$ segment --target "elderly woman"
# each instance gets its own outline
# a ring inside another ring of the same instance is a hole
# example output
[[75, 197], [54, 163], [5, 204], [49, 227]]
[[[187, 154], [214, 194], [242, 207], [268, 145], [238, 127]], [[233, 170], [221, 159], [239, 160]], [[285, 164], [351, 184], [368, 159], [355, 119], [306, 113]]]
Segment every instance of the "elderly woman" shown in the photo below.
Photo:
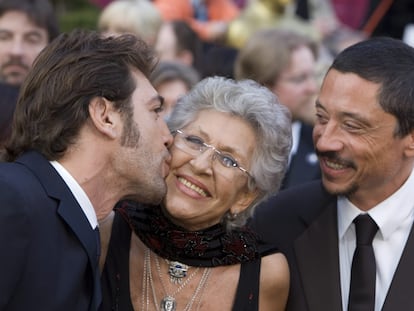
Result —
[[284, 310], [289, 286], [289, 274], [286, 258], [272, 246], [262, 244], [245, 223], [257, 205], [278, 190], [286, 168], [291, 142], [290, 114], [269, 90], [250, 80], [237, 82], [217, 77], [201, 80], [179, 103], [169, 119], [170, 129], [175, 136], [171, 150], [172, 158], [170, 172], [166, 180], [168, 192], [160, 206], [148, 206], [128, 201], [120, 202], [115, 209], [115, 216], [107, 219], [101, 224], [103, 255], [101, 265], [105, 262], [102, 275], [103, 295], [103, 310], [163, 310], [167, 311], [180, 310]]

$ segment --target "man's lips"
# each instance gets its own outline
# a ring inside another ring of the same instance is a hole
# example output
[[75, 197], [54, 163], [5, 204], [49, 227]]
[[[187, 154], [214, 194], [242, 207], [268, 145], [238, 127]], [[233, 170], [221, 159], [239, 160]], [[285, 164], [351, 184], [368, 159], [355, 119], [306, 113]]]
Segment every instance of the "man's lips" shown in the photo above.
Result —
[[322, 163], [328, 168], [334, 170], [342, 170], [350, 168], [355, 169], [357, 169], [355, 165], [352, 161], [339, 157], [336, 153], [332, 152], [322, 152], [316, 151], [317, 155]]
[[5, 63], [2, 66], [2, 70], [6, 70], [10, 71], [12, 70], [21, 71], [27, 71], [31, 68], [22, 62], [17, 60], [12, 60]]
[[348, 168], [349, 166], [343, 164], [335, 161], [333, 161], [329, 159], [323, 159], [325, 165], [329, 168], [335, 170], [342, 170]]

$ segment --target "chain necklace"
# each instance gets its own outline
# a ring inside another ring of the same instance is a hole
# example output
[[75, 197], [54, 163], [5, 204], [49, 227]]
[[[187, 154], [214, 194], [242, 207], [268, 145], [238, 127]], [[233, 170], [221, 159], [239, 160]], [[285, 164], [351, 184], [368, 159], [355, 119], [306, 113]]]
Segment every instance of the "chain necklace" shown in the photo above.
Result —
[[[176, 311], [177, 307], [177, 303], [175, 297], [193, 278], [196, 275], [200, 268], [198, 267], [189, 275], [187, 279], [183, 281], [173, 294], [168, 294], [164, 283], [158, 258], [156, 255], [155, 260], [156, 267], [165, 296], [158, 306], [158, 301], [156, 294], [152, 273], [151, 264], [151, 252], [149, 248], [146, 248], [144, 262], [143, 282], [142, 299], [142, 310], [149, 310], [150, 301], [149, 292], [151, 287], [155, 307], [157, 311]], [[184, 311], [190, 311], [197, 297], [199, 296], [199, 300], [198, 307], [199, 307], [203, 291], [207, 283], [211, 270], [211, 268], [204, 268], [204, 270], [198, 285], [193, 295], [183, 310]]]
[[198, 267], [194, 270], [182, 284], [177, 288], [173, 294], [168, 294], [165, 287], [164, 280], [162, 276], [160, 265], [158, 258], [158, 256], [155, 256], [155, 261], [156, 267], [160, 280], [163, 290], [166, 295], [161, 301], [161, 310], [170, 311], [176, 310], [176, 301], [174, 297], [190, 282], [192, 278], [196, 275], [200, 268]]

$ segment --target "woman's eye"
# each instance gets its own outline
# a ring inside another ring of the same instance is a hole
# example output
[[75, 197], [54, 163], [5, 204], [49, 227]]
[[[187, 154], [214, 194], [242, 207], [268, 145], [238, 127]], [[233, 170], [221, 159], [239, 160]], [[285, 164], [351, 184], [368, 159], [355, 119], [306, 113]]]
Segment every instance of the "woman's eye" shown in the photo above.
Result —
[[231, 157], [226, 155], [220, 155], [221, 162], [222, 162], [224, 166], [229, 167], [238, 167], [238, 165], [236, 161]]
[[186, 138], [187, 142], [188, 142], [195, 145], [199, 146], [203, 146], [204, 145], [204, 141], [200, 138], [196, 136], [187, 136]]

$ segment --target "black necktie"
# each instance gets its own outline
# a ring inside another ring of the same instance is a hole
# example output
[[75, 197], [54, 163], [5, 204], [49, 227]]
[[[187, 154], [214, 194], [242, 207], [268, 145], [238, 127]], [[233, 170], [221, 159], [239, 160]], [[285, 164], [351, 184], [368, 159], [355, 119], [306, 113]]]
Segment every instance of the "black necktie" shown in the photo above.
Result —
[[372, 245], [372, 241], [378, 229], [378, 227], [374, 220], [367, 214], [362, 214], [357, 217], [354, 220], [356, 231], [356, 247], [353, 258], [351, 273], [351, 281], [348, 307], [348, 311], [373, 311], [375, 304], [375, 294], [376, 268], [375, 257]]

